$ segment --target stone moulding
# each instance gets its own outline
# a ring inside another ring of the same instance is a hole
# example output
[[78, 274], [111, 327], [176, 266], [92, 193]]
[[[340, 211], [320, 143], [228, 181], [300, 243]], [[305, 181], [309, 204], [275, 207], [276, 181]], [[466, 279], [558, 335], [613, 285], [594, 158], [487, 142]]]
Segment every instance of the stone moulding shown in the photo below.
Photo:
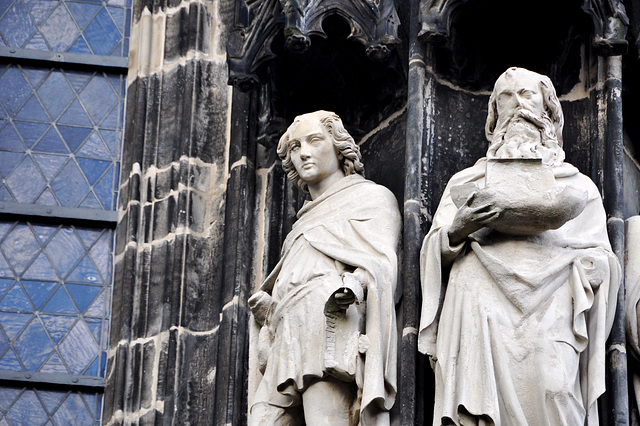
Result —
[[[582, 10], [591, 18], [593, 25], [593, 35], [592, 44], [598, 55], [603, 56], [614, 56], [626, 53], [628, 43], [625, 38], [629, 20], [621, 0], [582, 0]], [[420, 10], [421, 28], [418, 37], [421, 41], [441, 45], [447, 43], [450, 37], [451, 22], [455, 11], [469, 2], [469, 0], [421, 0]]]
[[284, 31], [285, 45], [287, 49], [295, 53], [303, 53], [308, 49], [311, 43], [310, 35], [328, 37], [321, 25], [328, 16], [337, 15], [344, 19], [350, 27], [350, 38], [356, 40], [365, 46], [367, 55], [374, 61], [386, 60], [394, 46], [400, 42], [397, 33], [399, 22], [394, 0], [238, 0], [236, 4], [234, 28], [231, 32], [227, 46], [229, 70], [229, 83], [244, 91], [248, 90], [262, 83], [257, 71], [260, 66], [275, 57], [271, 45], [279, 31]]

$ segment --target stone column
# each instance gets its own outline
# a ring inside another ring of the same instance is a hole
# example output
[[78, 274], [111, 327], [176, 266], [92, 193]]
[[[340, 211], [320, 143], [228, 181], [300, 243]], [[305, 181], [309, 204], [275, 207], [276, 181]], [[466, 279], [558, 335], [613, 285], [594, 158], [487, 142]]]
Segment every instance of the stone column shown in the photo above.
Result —
[[[175, 0], [136, 0], [134, 4], [124, 149], [116, 245], [112, 323], [103, 424], [199, 424], [226, 423], [230, 407], [229, 378], [235, 378], [227, 369], [230, 354], [219, 341], [229, 342], [233, 327], [228, 325], [237, 318], [227, 313], [237, 310], [237, 298], [225, 290], [223, 272], [226, 204], [230, 144], [231, 88], [227, 86], [226, 41], [226, 23], [231, 2], [226, 0], [180, 2]], [[217, 384], [222, 377], [226, 383], [219, 393]]]

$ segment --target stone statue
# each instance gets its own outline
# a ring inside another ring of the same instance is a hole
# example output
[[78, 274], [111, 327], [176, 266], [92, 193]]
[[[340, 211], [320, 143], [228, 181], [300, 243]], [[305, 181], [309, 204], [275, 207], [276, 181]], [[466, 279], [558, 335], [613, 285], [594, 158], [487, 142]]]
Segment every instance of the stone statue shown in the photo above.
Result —
[[598, 424], [596, 399], [605, 391], [605, 343], [612, 324], [621, 277], [620, 266], [611, 249], [606, 229], [606, 217], [599, 192], [593, 182], [564, 160], [561, 135], [563, 123], [562, 109], [551, 81], [546, 77], [521, 68], [510, 68], [498, 78], [489, 101], [489, 111], [485, 131], [490, 144], [486, 155], [473, 166], [454, 175], [448, 183], [421, 250], [421, 275], [423, 298], [418, 344], [420, 352], [430, 355], [436, 378], [434, 424], [557, 425]]
[[631, 390], [630, 395], [629, 408], [631, 420], [629, 424], [636, 425], [640, 423], [640, 326], [640, 215], [635, 215], [626, 220], [625, 251], [625, 272], [626, 301], [625, 311], [626, 315], [627, 347], [629, 355], [628, 360], [628, 368], [630, 380], [629, 386]]
[[255, 319], [261, 325], [259, 341], [259, 361], [263, 374], [250, 407], [249, 424], [320, 424], [345, 425], [389, 424], [389, 411], [395, 400], [397, 336], [394, 299], [397, 270], [396, 253], [401, 225], [396, 199], [389, 190], [364, 178], [359, 148], [334, 112], [319, 111], [297, 117], [280, 140], [277, 150], [289, 179], [311, 196], [298, 213], [298, 219], [284, 242], [280, 261], [248, 303]]

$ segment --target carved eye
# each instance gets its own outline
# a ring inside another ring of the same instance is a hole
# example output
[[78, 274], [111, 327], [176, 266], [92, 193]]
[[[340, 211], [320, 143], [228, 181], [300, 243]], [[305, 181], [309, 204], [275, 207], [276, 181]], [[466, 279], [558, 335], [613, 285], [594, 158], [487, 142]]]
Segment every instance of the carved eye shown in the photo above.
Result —
[[531, 99], [535, 94], [533, 91], [529, 90], [526, 90], [522, 91], [522, 96], [527, 99]]
[[298, 151], [300, 148], [300, 144], [299, 142], [295, 142], [291, 144], [290, 149], [293, 152]]

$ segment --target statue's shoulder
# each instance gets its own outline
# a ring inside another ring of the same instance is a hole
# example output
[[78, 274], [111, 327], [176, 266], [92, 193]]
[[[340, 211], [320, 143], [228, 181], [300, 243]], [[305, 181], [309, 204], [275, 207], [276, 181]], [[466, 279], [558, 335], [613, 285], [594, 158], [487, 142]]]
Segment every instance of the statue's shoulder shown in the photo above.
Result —
[[564, 161], [561, 165], [554, 168], [554, 174], [557, 179], [565, 180], [567, 184], [580, 187], [584, 190], [587, 190], [589, 194], [589, 198], [600, 198], [600, 193], [594, 181], [588, 176], [580, 172], [578, 168], [571, 164]]
[[384, 186], [367, 179], [363, 178], [361, 187], [359, 190], [362, 194], [362, 195], [367, 197], [369, 199], [376, 200], [394, 201], [397, 205], [397, 200], [395, 196], [388, 188]]

